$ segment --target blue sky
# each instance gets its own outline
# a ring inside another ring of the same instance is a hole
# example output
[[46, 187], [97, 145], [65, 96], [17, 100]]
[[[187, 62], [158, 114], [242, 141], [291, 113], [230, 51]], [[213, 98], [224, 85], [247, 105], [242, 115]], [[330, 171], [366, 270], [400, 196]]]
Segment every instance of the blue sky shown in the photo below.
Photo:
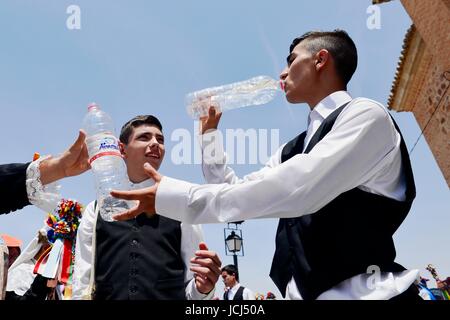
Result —
[[[161, 119], [166, 137], [167, 156], [161, 170], [163, 174], [199, 183], [203, 181], [200, 165], [176, 165], [171, 162], [170, 151], [179, 141], [172, 141], [171, 133], [180, 128], [190, 130], [194, 145], [194, 122], [185, 112], [184, 95], [191, 91], [233, 82], [264, 74], [276, 77], [283, 68], [291, 40], [309, 30], [346, 29], [355, 41], [359, 51], [359, 66], [348, 89], [354, 97], [365, 96], [386, 103], [391, 87], [405, 33], [412, 22], [398, 0], [381, 6], [381, 29], [369, 30], [366, 25], [370, 0], [274, 1], [142, 1], [89, 1], [85, 0], [59, 1], [4, 0], [0, 6], [0, 137], [0, 163], [29, 162], [35, 151], [45, 154], [59, 154], [74, 140], [89, 102], [96, 101], [114, 118], [117, 129], [136, 114], [153, 114]], [[409, 268], [419, 268], [426, 277], [432, 277], [424, 269], [428, 263], [433, 263], [442, 277], [450, 276], [450, 262], [447, 256], [450, 237], [449, 190], [423, 136], [411, 155], [417, 187], [417, 198], [409, 215], [396, 234], [397, 261]], [[308, 110], [307, 105], [289, 105], [281, 95], [269, 104], [227, 112], [222, 118], [221, 129], [231, 128], [279, 130], [280, 143], [286, 142], [305, 129]], [[271, 291], [281, 296], [268, 276], [274, 248], [274, 238], [277, 220], [246, 221], [243, 226], [245, 255], [239, 262], [242, 283], [257, 292]], [[45, 214], [32, 206], [13, 214], [0, 216], [0, 233], [7, 233], [28, 242], [43, 223]], [[91, 173], [62, 182], [63, 195], [77, 199], [86, 204], [93, 199], [95, 193]], [[420, 129], [412, 114], [392, 112], [410, 149], [420, 135]], [[221, 255], [224, 264], [232, 263], [232, 257], [224, 256], [223, 225], [209, 225], [204, 227], [207, 244]], [[66, 27], [67, 7], [73, 3], [81, 8], [81, 30], [70, 30]], [[241, 176], [261, 167], [257, 165], [233, 165], [234, 170]], [[224, 286], [219, 282], [216, 291], [221, 294]]]

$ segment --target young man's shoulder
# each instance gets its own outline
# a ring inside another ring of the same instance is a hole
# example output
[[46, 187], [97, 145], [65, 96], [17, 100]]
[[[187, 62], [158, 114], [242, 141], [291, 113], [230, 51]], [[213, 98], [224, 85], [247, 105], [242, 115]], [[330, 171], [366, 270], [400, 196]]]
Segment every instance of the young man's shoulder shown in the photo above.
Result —
[[363, 97], [358, 97], [353, 99], [344, 109], [343, 113], [349, 112], [356, 113], [365, 113], [370, 114], [370, 118], [384, 118], [389, 119], [390, 115], [388, 109], [381, 103], [375, 100], [369, 98]]
[[362, 108], [368, 108], [384, 112], [384, 113], [388, 113], [386, 106], [382, 103], [373, 99], [365, 97], [357, 97], [352, 99], [349, 105], [357, 105], [361, 107]]

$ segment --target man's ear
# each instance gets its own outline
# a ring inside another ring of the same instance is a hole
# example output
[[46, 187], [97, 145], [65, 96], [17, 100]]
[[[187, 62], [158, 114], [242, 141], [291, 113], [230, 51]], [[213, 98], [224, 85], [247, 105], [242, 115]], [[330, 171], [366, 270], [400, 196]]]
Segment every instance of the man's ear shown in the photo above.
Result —
[[329, 51], [325, 49], [321, 49], [320, 51], [316, 53], [316, 57], [315, 62], [316, 70], [318, 71], [324, 68], [324, 67], [328, 62], [329, 58], [330, 60], [330, 55]]
[[126, 145], [123, 143], [119, 141], [119, 149], [123, 157], [125, 158], [127, 157], [126, 150]]

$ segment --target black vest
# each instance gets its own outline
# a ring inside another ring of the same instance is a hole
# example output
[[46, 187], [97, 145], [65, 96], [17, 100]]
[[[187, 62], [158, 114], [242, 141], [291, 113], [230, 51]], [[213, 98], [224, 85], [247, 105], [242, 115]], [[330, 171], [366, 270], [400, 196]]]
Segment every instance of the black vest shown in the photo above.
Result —
[[[236, 292], [236, 293], [233, 298], [233, 301], [244, 301], [243, 294], [245, 287], [241, 286], [240, 286]], [[223, 297], [225, 301], [226, 300], [229, 300], [228, 296], [228, 292], [229, 291], [225, 292]]]
[[97, 219], [96, 232], [96, 253], [95, 286], [94, 300], [185, 300], [184, 263], [181, 254], [181, 231], [179, 222], [157, 215], [149, 219], [144, 213], [133, 219], [126, 221], [105, 222], [99, 214]]
[[[355, 188], [341, 194], [317, 212], [296, 218], [280, 219], [276, 236], [276, 249], [273, 260], [270, 275], [284, 297], [288, 283], [293, 277], [303, 299], [312, 300], [339, 283], [356, 275], [366, 273], [369, 266], [374, 265], [378, 266], [382, 272], [396, 272], [406, 270], [394, 262], [396, 253], [392, 237], [408, 213], [415, 197], [415, 186], [408, 152], [402, 136], [401, 139], [401, 152], [403, 173], [406, 183], [406, 200], [402, 202]], [[304, 153], [308, 153], [332, 128], [337, 117], [347, 104], [345, 104], [326, 118], [312, 138]], [[282, 162], [286, 161], [297, 154], [302, 153], [306, 131], [287, 144], [282, 151]], [[394, 120], [395, 129], [401, 134]]]

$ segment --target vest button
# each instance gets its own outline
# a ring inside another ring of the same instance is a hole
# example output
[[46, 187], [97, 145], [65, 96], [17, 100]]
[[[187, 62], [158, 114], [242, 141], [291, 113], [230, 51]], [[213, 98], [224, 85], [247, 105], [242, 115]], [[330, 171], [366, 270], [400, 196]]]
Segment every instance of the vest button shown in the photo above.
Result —
[[136, 253], [130, 253], [130, 257], [132, 260], [136, 260], [138, 258], [138, 254]]
[[136, 293], [137, 289], [136, 286], [131, 286], [130, 289], [131, 294], [132, 293]]
[[132, 231], [138, 232], [137, 231], [139, 230], [138, 227], [134, 226], [132, 226]]
[[137, 246], [138, 244], [138, 240], [134, 239], [132, 241], [132, 245]]

